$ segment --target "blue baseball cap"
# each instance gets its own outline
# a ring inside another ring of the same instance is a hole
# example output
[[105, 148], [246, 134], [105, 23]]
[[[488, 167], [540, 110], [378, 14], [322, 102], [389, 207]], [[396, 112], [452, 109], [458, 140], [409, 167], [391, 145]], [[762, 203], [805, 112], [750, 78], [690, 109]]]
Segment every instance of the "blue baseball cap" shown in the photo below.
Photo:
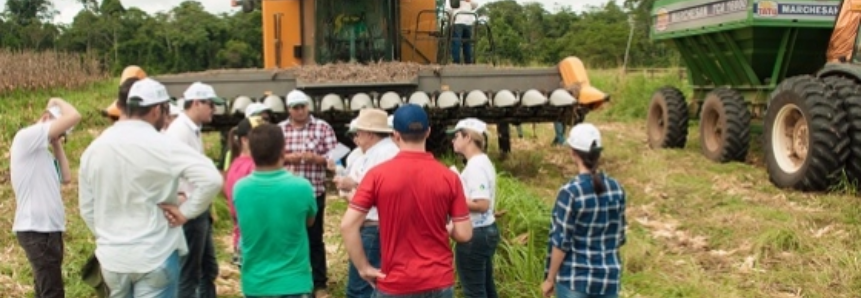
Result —
[[411, 133], [422, 133], [427, 132], [430, 127], [427, 113], [425, 111], [421, 106], [414, 104], [405, 104], [398, 108], [393, 115], [393, 126], [394, 130], [400, 133], [410, 134]]

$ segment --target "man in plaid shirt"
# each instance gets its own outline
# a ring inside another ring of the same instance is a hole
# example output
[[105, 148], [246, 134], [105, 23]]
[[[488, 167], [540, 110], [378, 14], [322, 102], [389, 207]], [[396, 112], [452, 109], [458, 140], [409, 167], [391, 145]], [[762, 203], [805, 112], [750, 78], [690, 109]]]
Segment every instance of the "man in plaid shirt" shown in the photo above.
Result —
[[554, 291], [559, 298], [610, 298], [619, 296], [622, 266], [619, 250], [625, 242], [625, 230], [626, 226], [625, 211], [626, 193], [617, 180], [597, 170], [602, 147], [600, 134], [596, 127], [588, 123], [583, 123], [571, 128], [567, 142], [572, 150], [573, 158], [579, 169], [579, 174], [560, 189], [552, 214], [548, 254], [545, 272], [546, 278], [542, 285], [542, 291], [545, 297], [549, 297]]
[[336, 147], [337, 143], [336, 136], [331, 126], [327, 123], [310, 115], [308, 107], [311, 102], [309, 96], [298, 90], [294, 90], [287, 94], [286, 102], [289, 109], [289, 118], [279, 124], [284, 133], [285, 143], [285, 165], [287, 170], [310, 181], [314, 187], [318, 207], [315, 221], [308, 231], [315, 293], [315, 297], [327, 297], [326, 286], [327, 280], [326, 253], [323, 238], [323, 217], [325, 210], [325, 183], [327, 172], [327, 161], [325, 154]]

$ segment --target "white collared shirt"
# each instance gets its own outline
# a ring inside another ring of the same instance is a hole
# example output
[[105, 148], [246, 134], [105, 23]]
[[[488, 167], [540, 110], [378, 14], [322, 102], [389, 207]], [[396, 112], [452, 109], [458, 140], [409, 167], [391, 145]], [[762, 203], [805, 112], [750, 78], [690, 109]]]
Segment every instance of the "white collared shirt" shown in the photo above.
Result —
[[[395, 157], [399, 152], [399, 147], [392, 141], [390, 137], [388, 137], [381, 140], [366, 151], [363, 156], [358, 159], [356, 163], [357, 168], [357, 178], [356, 182], [360, 183], [363, 178], [369, 170], [378, 165]], [[366, 220], [378, 221], [379, 219], [378, 212], [376, 207], [372, 207], [366, 216]]]
[[188, 146], [155, 130], [151, 124], [138, 120], [122, 120], [107, 129], [87, 147], [81, 157], [79, 172], [79, 206], [82, 218], [96, 238], [96, 255], [104, 269], [121, 273], [144, 273], [152, 271], [160, 265], [177, 249], [182, 256], [188, 253], [182, 227], [171, 228], [162, 210], [158, 207], [159, 203], [178, 204], [177, 193], [178, 179], [183, 176], [196, 186], [195, 192], [190, 194], [187, 201], [179, 207], [185, 218], [194, 218], [204, 212], [222, 188], [222, 176], [211, 160]]
[[[198, 152], [205, 155], [202, 141], [201, 128], [189, 118], [185, 112], [181, 112], [177, 117], [168, 127], [164, 133], [169, 136], [189, 146]], [[185, 193], [188, 197], [194, 190], [194, 186], [184, 179], [181, 179], [178, 191]]]

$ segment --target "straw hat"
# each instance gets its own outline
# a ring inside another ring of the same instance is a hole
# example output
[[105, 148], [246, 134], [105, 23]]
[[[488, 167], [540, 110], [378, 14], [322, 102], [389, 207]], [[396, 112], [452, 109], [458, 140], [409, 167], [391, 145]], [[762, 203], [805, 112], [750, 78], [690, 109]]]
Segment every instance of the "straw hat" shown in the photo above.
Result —
[[356, 119], [356, 130], [385, 133], [391, 133], [392, 131], [388, 124], [388, 114], [384, 111], [380, 109], [367, 108], [360, 111], [359, 115]]

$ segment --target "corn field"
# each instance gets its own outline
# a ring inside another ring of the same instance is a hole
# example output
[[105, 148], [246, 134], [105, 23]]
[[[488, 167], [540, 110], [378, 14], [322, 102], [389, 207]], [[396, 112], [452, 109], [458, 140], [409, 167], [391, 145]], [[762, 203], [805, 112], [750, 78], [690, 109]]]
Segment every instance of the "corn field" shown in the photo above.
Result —
[[0, 95], [14, 90], [35, 90], [59, 88], [75, 88], [106, 79], [108, 75], [102, 68], [98, 59], [93, 56], [83, 54], [47, 51], [38, 52], [34, 51], [11, 51], [0, 48]]

